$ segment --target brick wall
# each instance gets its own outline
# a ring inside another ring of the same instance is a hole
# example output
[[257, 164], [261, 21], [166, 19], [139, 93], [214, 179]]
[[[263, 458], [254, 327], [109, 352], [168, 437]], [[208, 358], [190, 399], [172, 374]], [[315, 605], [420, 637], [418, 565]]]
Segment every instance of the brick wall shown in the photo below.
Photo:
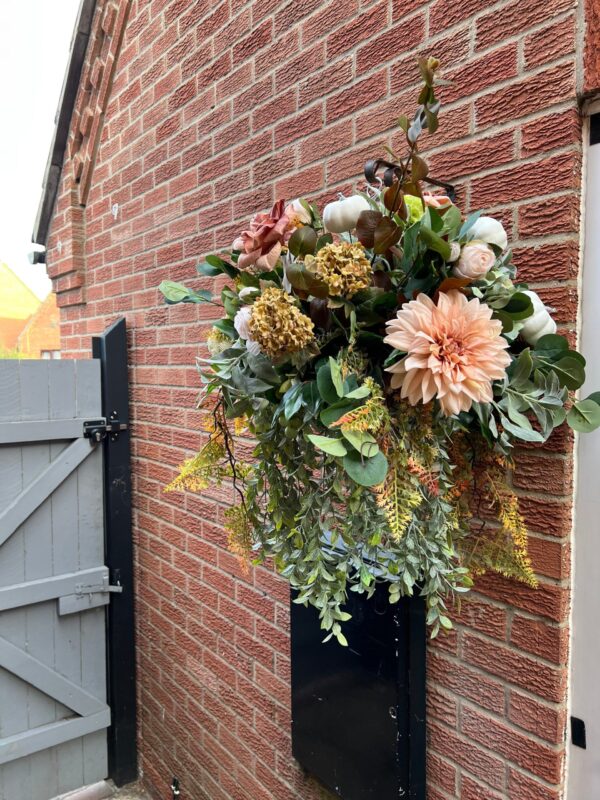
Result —
[[[204, 353], [203, 337], [213, 311], [208, 307], [164, 307], [155, 288], [162, 278], [191, 281], [201, 255], [229, 244], [254, 210], [306, 192], [324, 198], [355, 183], [367, 158], [381, 154], [397, 115], [414, 101], [417, 54], [437, 54], [454, 83], [440, 92], [445, 108], [430, 153], [435, 175], [456, 183], [464, 210], [481, 207], [502, 219], [513, 238], [519, 272], [556, 310], [563, 332], [575, 331], [582, 137], [575, 90], [584, 83], [575, 49], [581, 28], [580, 10], [572, 0], [306, 0], [297, 3], [280, 0], [99, 0], [49, 243], [48, 262], [62, 308], [62, 349], [72, 355], [88, 354], [90, 336], [124, 313], [130, 330], [135, 538], [137, 575], [141, 766], [147, 785], [162, 799], [173, 774], [180, 776], [185, 800], [310, 800], [323, 796], [290, 759], [287, 586], [263, 568], [245, 575], [227, 550], [221, 524], [227, 491], [207, 491], [200, 497], [162, 494], [178, 463], [199, 444], [194, 357]], [[571, 505], [571, 440], [560, 430], [544, 449], [523, 448], [515, 481], [532, 534], [531, 549], [541, 585], [536, 592], [496, 577], [484, 577], [462, 611], [456, 631], [431, 646], [429, 669], [429, 800], [554, 800], [559, 797], [564, 767], [568, 643]]]

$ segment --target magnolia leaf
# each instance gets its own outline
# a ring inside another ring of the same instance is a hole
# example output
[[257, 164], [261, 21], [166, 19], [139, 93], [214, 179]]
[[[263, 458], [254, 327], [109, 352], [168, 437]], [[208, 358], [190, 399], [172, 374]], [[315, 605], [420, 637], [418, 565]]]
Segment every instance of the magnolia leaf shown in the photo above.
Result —
[[400, 184], [396, 182], [386, 189], [383, 195], [383, 201], [385, 206], [389, 211], [396, 212], [400, 210], [404, 210], [404, 202], [402, 189]]
[[596, 430], [600, 425], [600, 405], [592, 399], [588, 399], [576, 402], [569, 411], [566, 418], [569, 426], [573, 429], [579, 432], [586, 433]]
[[443, 280], [440, 284], [434, 296], [434, 300], [436, 303], [440, 293], [446, 293], [455, 290], [460, 290], [471, 283], [471, 279], [467, 278], [450, 277]]
[[288, 242], [288, 247], [291, 253], [296, 257], [304, 256], [315, 252], [318, 238], [316, 231], [310, 225], [305, 225], [296, 229], [292, 234]]
[[370, 210], [366, 210], [361, 212], [358, 218], [356, 228], [356, 234], [359, 241], [363, 246], [369, 249], [373, 248], [375, 239], [374, 240], [375, 230], [383, 215], [380, 211]]
[[168, 280], [160, 282], [159, 289], [165, 298], [166, 302], [170, 304], [174, 304], [182, 302], [186, 302], [197, 303], [212, 301], [212, 293], [207, 290], [202, 290], [196, 291], [189, 289], [181, 284]]
[[329, 455], [337, 457], [344, 457], [348, 452], [342, 440], [313, 434], [308, 434], [308, 439], [319, 449]]
[[437, 113], [432, 112], [429, 108], [425, 108], [426, 126], [429, 133], [432, 134], [436, 132], [438, 128], [439, 124]]
[[410, 122], [407, 116], [405, 115], [401, 115], [398, 119], [398, 124], [401, 129], [406, 133], [410, 124]]
[[369, 487], [381, 484], [384, 480], [386, 476], [388, 468], [388, 461], [380, 451], [373, 458], [363, 458], [357, 451], [351, 451], [343, 458], [343, 465], [347, 473], [352, 480], [359, 485]]
[[411, 163], [412, 167], [411, 174], [413, 181], [423, 180], [429, 172], [429, 168], [426, 162], [422, 157], [415, 154], [413, 155]]
[[286, 265], [285, 274], [291, 285], [297, 291], [309, 294], [315, 297], [324, 298], [328, 297], [328, 286], [315, 275], [308, 270], [302, 261], [296, 261]]
[[401, 239], [402, 230], [393, 220], [388, 217], [383, 217], [376, 226], [374, 233], [374, 252], [378, 254], [382, 254], [395, 245]]
[[329, 244], [333, 243], [333, 237], [331, 233], [325, 233], [318, 238], [316, 245], [316, 251], [320, 250], [323, 247]]
[[379, 451], [379, 446], [375, 438], [370, 434], [366, 432], [347, 430], [342, 427], [341, 431], [343, 435], [358, 452], [365, 458], [370, 458], [376, 455]]

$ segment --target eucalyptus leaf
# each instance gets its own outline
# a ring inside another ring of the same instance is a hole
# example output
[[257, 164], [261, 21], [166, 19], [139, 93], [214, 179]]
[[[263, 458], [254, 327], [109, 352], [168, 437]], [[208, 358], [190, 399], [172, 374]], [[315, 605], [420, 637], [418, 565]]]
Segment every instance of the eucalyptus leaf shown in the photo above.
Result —
[[350, 478], [359, 485], [369, 487], [378, 485], [383, 482], [386, 476], [388, 468], [388, 461], [380, 451], [373, 458], [363, 458], [357, 451], [351, 451], [343, 458], [343, 465]]
[[600, 427], [600, 406], [593, 399], [588, 399], [576, 402], [569, 411], [566, 418], [568, 423], [571, 428], [579, 432], [588, 433], [593, 431]]
[[317, 448], [330, 455], [337, 457], [345, 457], [348, 452], [342, 440], [313, 434], [308, 434], [308, 438]]
[[368, 458], [375, 456], [379, 451], [379, 446], [375, 438], [367, 432], [347, 430], [342, 427], [341, 431], [343, 435], [350, 443], [363, 457]]
[[196, 291], [189, 289], [183, 285], [169, 280], [160, 282], [159, 289], [165, 298], [166, 302], [170, 304], [176, 304], [182, 302], [200, 303], [207, 302], [212, 300], [212, 293], [207, 290], [200, 290]]

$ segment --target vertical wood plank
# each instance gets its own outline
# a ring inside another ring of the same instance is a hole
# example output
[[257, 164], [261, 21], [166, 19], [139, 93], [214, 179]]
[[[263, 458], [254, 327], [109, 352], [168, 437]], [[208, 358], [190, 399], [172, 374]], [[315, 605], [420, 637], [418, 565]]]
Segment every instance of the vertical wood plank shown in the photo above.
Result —
[[[47, 577], [64, 572], [102, 565], [104, 558], [103, 530], [102, 451], [99, 447], [31, 516], [0, 549], [0, 586]], [[0, 613], [0, 634], [101, 699], [106, 699], [105, 652], [105, 612], [101, 607], [68, 617], [58, 618], [55, 601], [51, 601]], [[0, 420], [46, 420], [85, 417], [92, 419], [101, 416], [100, 366], [97, 361], [0, 362]], [[43, 800], [105, 778], [107, 774], [106, 732], [99, 731], [4, 765], [0, 769], [0, 800]], [[0, 670], [0, 738], [70, 716], [72, 712], [17, 677]], [[4, 507], [70, 443], [60, 442], [37, 442], [0, 448], [0, 509]]]

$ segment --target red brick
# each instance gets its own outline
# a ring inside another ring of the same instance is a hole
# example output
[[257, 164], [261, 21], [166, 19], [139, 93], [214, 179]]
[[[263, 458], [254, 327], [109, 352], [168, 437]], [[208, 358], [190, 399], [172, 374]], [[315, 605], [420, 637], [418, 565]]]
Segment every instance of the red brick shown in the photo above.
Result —
[[563, 12], [570, 11], [573, 6], [571, 0], [548, 0], [544, 3], [538, 2], [523, 3], [518, 0], [514, 0], [500, 9], [478, 18], [476, 29], [476, 41], [478, 49], [483, 49], [556, 16]]
[[[227, 247], [254, 212], [270, 206], [276, 196], [307, 194], [321, 202], [361, 182], [363, 161], [403, 144], [396, 117], [414, 108], [419, 82], [416, 56], [437, 55], [451, 84], [440, 88], [440, 130], [419, 142], [435, 176], [455, 181], [463, 211], [481, 207], [501, 219], [513, 237], [519, 278], [530, 283], [555, 310], [562, 329], [574, 341], [577, 313], [581, 127], [574, 81], [575, 9], [569, 0], [518, 0], [448, 2], [444, 0], [252, 0], [156, 0], [134, 4], [110, 2], [120, 10], [110, 39], [99, 30], [101, 14], [95, 19], [48, 245], [48, 269], [58, 290], [65, 356], [89, 355], [89, 337], [123, 314], [130, 333], [133, 496], [137, 586], [141, 764], [146, 785], [157, 796], [167, 795], [171, 775], [179, 774], [185, 796], [215, 800], [324, 800], [323, 790], [302, 774], [291, 754], [289, 694], [289, 586], [265, 568], [245, 572], [228, 548], [222, 513], [233, 497], [230, 485], [196, 495], [162, 493], [180, 462], [205, 441], [196, 402], [199, 385], [193, 357], [206, 354], [205, 336], [218, 308], [162, 305], [155, 286], [165, 277], [218, 291], [224, 282], [194, 278], [194, 266], [208, 252]], [[520, 447], [513, 482], [530, 528], [530, 553], [541, 582], [537, 591], [490, 573], [477, 579], [476, 589], [452, 615], [456, 629], [429, 644], [429, 800], [559, 800], [569, 634], [572, 435], [563, 425], [546, 444]], [[584, 91], [596, 78], [593, 34], [600, 26], [589, 16]], [[69, 184], [77, 170], [86, 184], [85, 208]], [[87, 107], [93, 110], [86, 142], [78, 131]], [[123, 8], [133, 6], [118, 53]], [[251, 442], [243, 440], [239, 452], [250, 458]], [[117, 222], [109, 214], [113, 202], [121, 206]]]
[[461, 731], [476, 741], [495, 752], [514, 761], [517, 765], [537, 775], [550, 783], [558, 783], [561, 777], [562, 763], [562, 756], [561, 751], [539, 743], [515, 731], [506, 725], [488, 716], [464, 706], [462, 712]]
[[573, 95], [575, 75], [573, 66], [571, 62], [567, 62], [517, 82], [513, 82], [510, 86], [487, 95], [477, 100], [475, 106], [477, 126], [481, 128], [491, 124], [518, 119], [530, 113], [531, 103], [530, 99], [533, 94], [536, 98], [536, 109], [541, 110], [557, 103]]

